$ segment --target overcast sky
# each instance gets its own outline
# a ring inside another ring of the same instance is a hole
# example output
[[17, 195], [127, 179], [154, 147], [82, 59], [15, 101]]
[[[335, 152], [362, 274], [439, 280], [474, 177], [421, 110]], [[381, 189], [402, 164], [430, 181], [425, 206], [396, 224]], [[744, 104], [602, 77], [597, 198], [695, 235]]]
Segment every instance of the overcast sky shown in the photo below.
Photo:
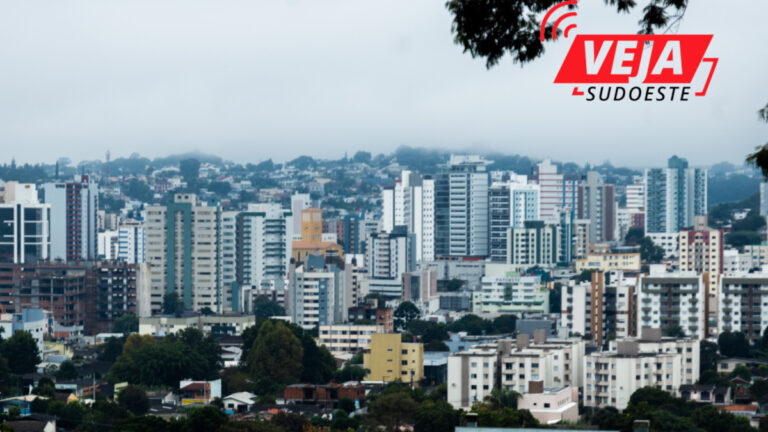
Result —
[[[721, 58], [708, 95], [685, 103], [591, 103], [570, 96], [570, 87], [551, 84], [571, 40], [550, 44], [543, 58], [522, 68], [507, 59], [489, 71], [481, 59], [473, 59], [451, 40], [451, 18], [442, 0], [210, 0], [40, 1], [0, 1], [0, 161], [51, 162], [62, 155], [77, 160], [102, 159], [108, 149], [115, 158], [135, 152], [152, 157], [193, 150], [213, 153], [235, 161], [256, 162], [269, 158], [282, 161], [304, 154], [331, 159], [360, 150], [388, 153], [401, 145], [462, 150], [477, 148], [580, 163], [609, 161], [628, 166], [660, 165], [674, 152], [701, 166], [724, 160], [739, 163], [754, 146], [768, 141], [768, 125], [757, 122], [756, 111], [768, 101], [768, 28], [768, 3], [764, 0], [715, 1], [698, 0], [690, 6], [678, 33], [714, 33], [708, 55]], [[577, 19], [579, 33], [636, 33], [638, 16], [619, 16], [598, 0], [583, 0]]]

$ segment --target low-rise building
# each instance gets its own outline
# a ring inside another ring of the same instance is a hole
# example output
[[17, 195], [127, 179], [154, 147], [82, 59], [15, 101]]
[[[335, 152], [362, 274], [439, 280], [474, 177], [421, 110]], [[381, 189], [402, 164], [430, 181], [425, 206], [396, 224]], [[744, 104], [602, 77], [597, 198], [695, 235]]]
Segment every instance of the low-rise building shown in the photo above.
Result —
[[576, 423], [579, 419], [578, 403], [579, 401], [579, 388], [569, 386], [553, 387], [544, 387], [542, 380], [529, 382], [528, 391], [522, 395], [517, 404], [517, 409], [527, 409], [541, 424], [554, 424], [566, 421]]
[[206, 315], [193, 313], [188, 316], [177, 317], [173, 316], [165, 316], [143, 317], [139, 318], [139, 335], [163, 336], [174, 334], [188, 328], [195, 328], [201, 331], [205, 334], [219, 334], [240, 335], [248, 327], [255, 325], [257, 318], [253, 315], [225, 314]]
[[623, 411], [627, 406], [631, 395], [637, 390], [644, 387], [654, 387], [673, 394], [677, 393], [682, 382], [682, 355], [675, 353], [641, 352], [637, 341], [619, 341], [617, 345], [616, 351], [596, 352], [587, 355], [585, 360], [583, 400], [584, 406], [596, 408], [607, 407], [614, 407]]
[[[641, 329], [641, 335], [637, 337], [625, 338], [620, 341], [631, 341], [637, 343], [639, 352], [644, 353], [678, 353], [681, 357], [681, 384], [692, 385], [699, 381], [700, 373], [700, 341], [695, 338], [682, 338], [666, 337], [662, 336], [662, 329], [645, 327]], [[609, 346], [609, 351], [614, 352], [618, 352], [618, 345], [619, 341], [612, 341]]]
[[335, 355], [347, 353], [357, 353], [364, 350], [370, 343], [371, 339], [371, 335], [378, 333], [384, 333], [384, 327], [377, 325], [367, 325], [347, 324], [345, 325], [324, 325], [319, 327], [318, 341], [320, 345], [326, 346], [331, 353]]
[[482, 279], [481, 290], [473, 295], [473, 313], [511, 313], [515, 314], [532, 313], [549, 313], [549, 289], [541, 280], [541, 276], [522, 276], [515, 270], [516, 266], [506, 264], [486, 263], [485, 275]]
[[592, 270], [604, 272], [615, 271], [617, 270], [639, 272], [641, 269], [641, 258], [639, 252], [610, 252], [606, 253], [589, 253], [585, 258], [574, 260], [575, 268], [577, 272]]
[[395, 333], [390, 334], [372, 334], [370, 343], [364, 352], [364, 368], [369, 370], [366, 381], [389, 382], [398, 380], [408, 383], [418, 384], [424, 377], [424, 363], [423, 343], [405, 343], [401, 341], [402, 335]]
[[526, 334], [517, 335], [515, 340], [501, 340], [481, 345], [474, 346], [465, 351], [455, 353], [450, 356], [448, 362], [448, 401], [457, 409], [466, 409], [471, 407], [474, 402], [481, 401], [495, 388], [505, 388], [521, 393], [525, 392], [530, 381], [542, 381], [545, 387], [580, 386], [583, 380], [582, 373], [585, 345], [585, 341], [578, 339], [561, 339], [547, 340], [545, 330], [536, 330], [533, 340]]

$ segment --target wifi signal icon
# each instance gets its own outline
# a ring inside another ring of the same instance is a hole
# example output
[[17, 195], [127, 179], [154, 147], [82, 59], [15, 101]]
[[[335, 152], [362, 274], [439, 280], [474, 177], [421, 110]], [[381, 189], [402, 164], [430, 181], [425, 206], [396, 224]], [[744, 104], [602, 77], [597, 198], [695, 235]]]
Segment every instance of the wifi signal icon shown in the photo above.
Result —
[[[542, 21], [540, 31], [540, 38], [542, 43], [546, 41], [545, 34], [547, 24], [552, 15], [560, 8], [578, 4], [578, 0], [568, 0], [557, 4], [548, 10]], [[558, 28], [563, 21], [568, 18], [577, 16], [577, 12], [569, 12], [560, 16], [554, 23], [552, 30], [552, 39], [557, 41], [558, 35], [557, 37]], [[576, 28], [577, 24], [570, 24], [565, 29], [563, 33], [564, 37], [567, 38], [571, 30]]]

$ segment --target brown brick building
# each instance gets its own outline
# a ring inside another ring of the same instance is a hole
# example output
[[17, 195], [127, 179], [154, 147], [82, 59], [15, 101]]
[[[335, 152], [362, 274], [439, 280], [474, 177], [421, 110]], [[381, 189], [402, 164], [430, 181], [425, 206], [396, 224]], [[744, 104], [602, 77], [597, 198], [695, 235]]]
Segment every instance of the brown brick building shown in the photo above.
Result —
[[83, 333], [89, 335], [111, 331], [115, 319], [127, 313], [136, 313], [137, 299], [137, 278], [139, 271], [139, 266], [117, 261], [88, 261], [86, 262], [54, 262], [31, 264], [0, 264], [0, 313], [20, 313], [23, 308], [40, 308], [50, 311], [56, 324], [66, 327], [82, 327]]

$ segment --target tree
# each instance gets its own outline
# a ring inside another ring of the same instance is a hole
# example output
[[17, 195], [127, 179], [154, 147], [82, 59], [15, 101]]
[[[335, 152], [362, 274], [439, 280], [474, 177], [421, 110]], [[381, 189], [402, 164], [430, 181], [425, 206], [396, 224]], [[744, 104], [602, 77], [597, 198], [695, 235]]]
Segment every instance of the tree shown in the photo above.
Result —
[[123, 347], [126, 341], [125, 337], [118, 338], [114, 337], [110, 337], [105, 343], [101, 345], [99, 354], [98, 359], [101, 361], [105, 361], [110, 363], [114, 363], [123, 350]]
[[149, 400], [145, 392], [141, 388], [131, 385], [129, 385], [118, 394], [118, 404], [135, 415], [142, 415], [147, 413], [149, 409]]
[[413, 399], [411, 395], [403, 392], [397, 392], [395, 393], [382, 394], [369, 404], [368, 408], [369, 418], [374, 424], [384, 426], [389, 432], [399, 431], [402, 426], [413, 421], [418, 405]]
[[246, 360], [247, 367], [261, 392], [268, 393], [274, 391], [276, 385], [285, 384], [297, 381], [301, 377], [303, 352], [301, 342], [286, 326], [283, 322], [270, 320], [265, 322], [260, 326], [258, 335], [254, 342]]
[[738, 377], [743, 379], [750, 382], [752, 376], [751, 372], [749, 368], [743, 365], [737, 365], [734, 369], [730, 374], [730, 378]]
[[335, 372], [333, 378], [335, 382], [341, 383], [349, 381], [362, 381], [367, 373], [366, 369], [358, 366], [347, 366]]
[[749, 354], [749, 343], [744, 335], [740, 332], [722, 332], [718, 338], [718, 346], [721, 354], [726, 357], [747, 357]]
[[[748, 155], [746, 161], [750, 164], [760, 169], [764, 177], [768, 180], [768, 143], [764, 145], [757, 147], [754, 153]], [[758, 115], [759, 119], [765, 122], [768, 122], [768, 103], [766, 106], [758, 111]]]
[[354, 155], [352, 159], [352, 162], [370, 164], [372, 157], [371, 153], [364, 151], [357, 151]]
[[167, 315], [179, 315], [183, 312], [184, 308], [183, 302], [176, 291], [166, 292], [163, 298], [163, 313]]
[[188, 412], [185, 424], [184, 430], [194, 432], [204, 432], [215, 431], [228, 422], [227, 415], [217, 408], [212, 406], [204, 406], [206, 407], [195, 408]]
[[700, 366], [701, 372], [708, 371], [706, 370], [717, 371], [718, 349], [718, 344], [704, 340], [700, 341]]
[[428, 400], [420, 405], [415, 412], [414, 421], [414, 432], [433, 432], [452, 431], [458, 423], [459, 418], [458, 413], [454, 410], [450, 404], [442, 400], [436, 402]]
[[629, 245], [636, 244], [640, 244], [642, 240], [645, 236], [644, 228], [638, 227], [633, 227], [628, 230], [624, 240], [625, 243]]
[[641, 258], [643, 262], [650, 263], [656, 263], [660, 262], [664, 259], [665, 255], [664, 249], [661, 247], [656, 245], [650, 237], [644, 237], [641, 241], [640, 248]]
[[67, 361], [62, 362], [57, 372], [56, 373], [56, 377], [59, 379], [69, 380], [74, 379], [78, 377], [78, 373], [76, 368], [73, 362], [69, 360], [65, 360]]
[[333, 356], [325, 346], [318, 346], [313, 338], [310, 334], [303, 332], [301, 337], [302, 355], [302, 372], [300, 378], [301, 382], [320, 384], [326, 384], [332, 379], [336, 370], [336, 362]]
[[211, 379], [218, 375], [219, 370], [221, 366], [221, 347], [212, 335], [205, 335], [199, 330], [195, 328], [189, 327], [181, 331], [167, 337], [167, 342], [172, 342], [177, 340], [185, 345], [191, 350], [195, 351], [206, 360], [206, 376]]
[[129, 313], [130, 314], [125, 314], [116, 319], [113, 326], [113, 332], [118, 333], [129, 334], [138, 332], [139, 328], [139, 320], [137, 316]]
[[254, 315], [258, 318], [269, 318], [275, 316], [285, 316], [285, 309], [278, 303], [269, 299], [266, 295], [258, 295], [254, 300]]
[[342, 397], [344, 398], [339, 399], [339, 409], [343, 410], [344, 411], [348, 414], [349, 414], [355, 411], [355, 404], [353, 400], [347, 397]]
[[143, 432], [147, 431], [160, 432], [168, 431], [168, 423], [163, 418], [152, 415], [144, 415], [140, 416], [134, 416], [120, 421], [114, 429], [117, 432]]
[[493, 320], [493, 325], [496, 333], [514, 333], [516, 329], [516, 319], [517, 319], [515, 315], [501, 315]]
[[[540, 57], [544, 52], [544, 44], [540, 39], [540, 19], [545, 12], [562, 0], [448, 0], [446, 6], [453, 16], [452, 30], [454, 34], [454, 41], [461, 46], [474, 57], [485, 58], [487, 68], [493, 67], [506, 54], [510, 55], [514, 61], [523, 64]], [[656, 30], [665, 28], [668, 24], [677, 22], [682, 16], [688, 4], [688, 0], [648, 0], [647, 6], [643, 9], [644, 15], [640, 21], [641, 33], [651, 34]], [[628, 12], [636, 6], [636, 0], [606, 0], [606, 3], [616, 7], [618, 12]], [[547, 25], [546, 38], [552, 39], [552, 25]]]
[[419, 310], [412, 302], [408, 301], [403, 301], [397, 308], [394, 313], [394, 325], [396, 330], [403, 330], [407, 329], [409, 324], [411, 321], [419, 318], [421, 314]]
[[484, 401], [490, 408], [497, 410], [506, 407], [517, 409], [517, 402], [522, 396], [521, 394], [513, 390], [506, 388], [494, 388]]
[[465, 281], [460, 279], [454, 278], [449, 280], [446, 286], [446, 291], [451, 292], [459, 291], [464, 285]]
[[671, 324], [663, 329], [663, 335], [669, 337], [682, 338], [686, 336], [684, 331], [682, 327], [676, 324]]
[[487, 320], [485, 320], [474, 314], [468, 314], [448, 325], [448, 330], [452, 332], [466, 332], [472, 335], [481, 335], [487, 332], [488, 333], [493, 332], [493, 323]]
[[30, 332], [18, 330], [9, 339], [5, 340], [0, 343], [0, 355], [5, 358], [12, 373], [18, 375], [35, 372], [37, 366], [41, 361], [39, 349], [35, 340]]

